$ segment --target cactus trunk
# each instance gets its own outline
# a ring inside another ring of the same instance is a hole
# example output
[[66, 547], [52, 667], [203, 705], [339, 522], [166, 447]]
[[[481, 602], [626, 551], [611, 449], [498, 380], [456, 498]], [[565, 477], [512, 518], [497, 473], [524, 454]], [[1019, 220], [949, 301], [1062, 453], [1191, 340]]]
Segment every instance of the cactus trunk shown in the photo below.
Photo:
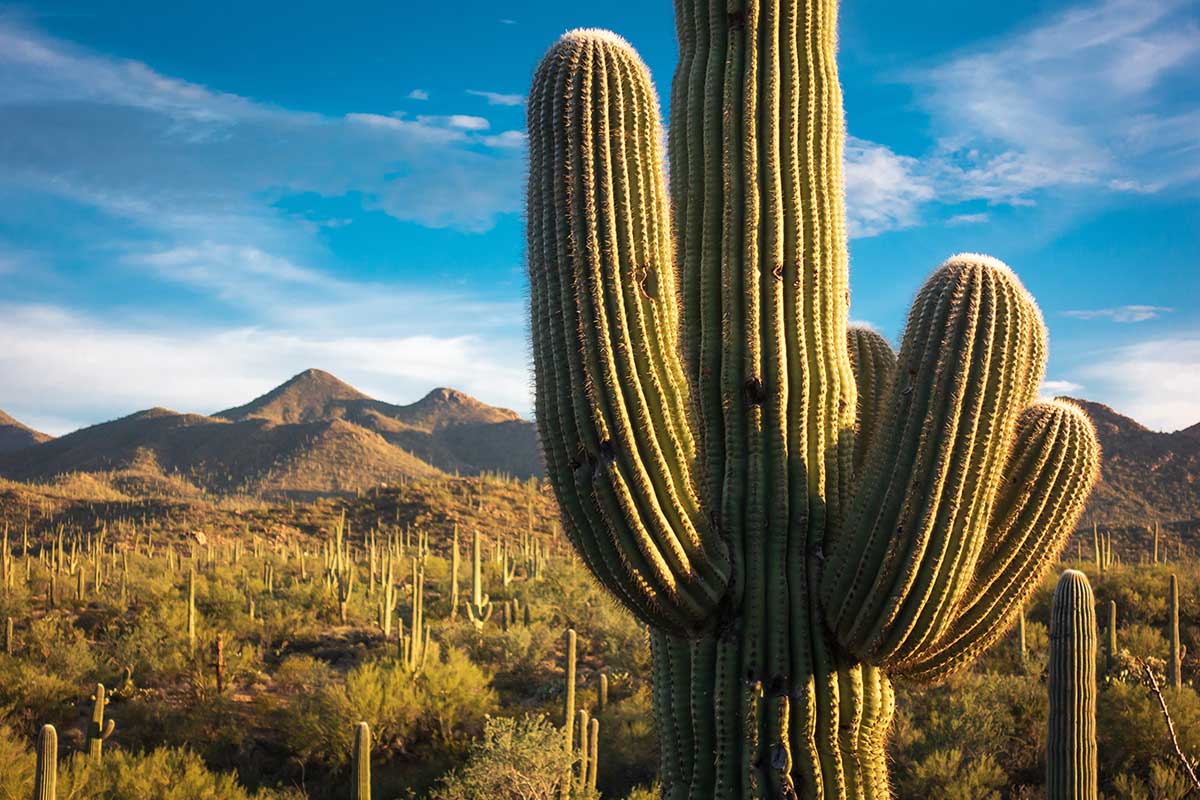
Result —
[[1047, 750], [1047, 800], [1096, 800], [1098, 788], [1098, 770], [1096, 728], [1096, 672], [1097, 636], [1093, 594], [1085, 574], [1069, 569], [1060, 578], [1053, 599], [1050, 629], [1049, 708]]
[[1179, 598], [1178, 581], [1176, 574], [1172, 573], [1169, 580], [1169, 604], [1168, 631], [1169, 645], [1168, 682], [1171, 687], [1176, 689], [1182, 686], [1182, 673], [1181, 666], [1182, 658], [1179, 619], [1180, 602]]
[[550, 49], [536, 72], [528, 106], [530, 141], [528, 228], [537, 419], [548, 470], [572, 544], [601, 583], [650, 627], [664, 794], [671, 799], [768, 797], [889, 797], [884, 747], [895, 701], [885, 669], [934, 680], [962, 668], [1005, 632], [1072, 530], [1095, 475], [1098, 451], [1090, 424], [1078, 409], [1063, 403], [1034, 404], [1044, 365], [1045, 333], [1035, 304], [1005, 265], [982, 256], [956, 256], [934, 273], [914, 302], [895, 375], [889, 346], [848, 329], [848, 283], [842, 180], [843, 119], [836, 65], [836, 0], [724, 3], [676, 0], [680, 55], [671, 100], [671, 203], [664, 184], [657, 101], [645, 66], [624, 40], [606, 31], [571, 31]]
[[352, 800], [371, 800], [371, 780], [370, 759], [371, 749], [369, 724], [361, 721], [356, 727], [354, 743], [353, 763], [354, 777], [353, 790], [351, 796]]

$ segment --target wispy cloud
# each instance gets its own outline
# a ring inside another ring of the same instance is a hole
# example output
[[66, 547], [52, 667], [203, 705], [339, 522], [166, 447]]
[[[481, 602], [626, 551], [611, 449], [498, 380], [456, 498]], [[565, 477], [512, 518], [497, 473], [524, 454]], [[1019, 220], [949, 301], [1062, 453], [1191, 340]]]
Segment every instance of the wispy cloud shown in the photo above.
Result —
[[475, 90], [467, 90], [466, 94], [486, 98], [489, 105], [502, 106], [518, 106], [523, 105], [525, 101], [525, 97], [520, 94], [510, 94], [487, 91]]
[[1044, 400], [1060, 396], [1069, 395], [1077, 396], [1086, 388], [1081, 384], [1067, 380], [1053, 380], [1047, 379], [1042, 382], [1039, 393], [1039, 397]]
[[920, 206], [934, 198], [934, 188], [928, 178], [920, 174], [920, 164], [916, 159], [896, 154], [886, 146], [849, 136], [845, 148], [844, 176], [846, 187], [846, 203], [850, 234], [859, 237], [870, 236], [890, 230], [913, 226], [918, 223]]
[[1135, 323], [1155, 319], [1164, 314], [1173, 312], [1174, 308], [1149, 305], [1125, 305], [1120, 307], [1085, 310], [1069, 310], [1062, 312], [1063, 316], [1084, 320], [1094, 320], [1101, 319], [1119, 323]]
[[162, 229], [184, 224], [211, 230], [216, 221], [260, 228], [271, 223], [270, 199], [289, 192], [314, 192], [328, 197], [354, 192], [395, 218], [424, 225], [478, 231], [489, 229], [500, 215], [519, 213], [522, 160], [509, 141], [489, 139], [487, 118], [463, 114], [411, 117], [364, 112], [335, 117], [277, 107], [163, 75], [145, 64], [94, 54], [0, 16], [0, 147], [0, 187], [54, 194]]
[[979, 213], [956, 214], [946, 220], [946, 225], [951, 226], [969, 225], [986, 223], [989, 219], [989, 214], [985, 212]]
[[1089, 363], [1075, 372], [1087, 383], [1092, 399], [1100, 400], [1153, 429], [1169, 431], [1181, 429], [1200, 422], [1200, 354], [1200, 332], [1190, 332], [1171, 337], [1157, 338], [1096, 353]]
[[406, 95], [407, 99], [418, 101], [423, 101], [428, 100], [430, 96], [427, 91], [420, 89], [413, 89]]
[[930, 113], [939, 144], [928, 160], [942, 197], [981, 198], [1000, 203], [1028, 202], [1033, 192], [1050, 187], [1087, 187], [1119, 192], [1151, 192], [1200, 181], [1200, 151], [1195, 142], [1199, 113], [1171, 102], [1172, 89], [1186, 82], [1200, 63], [1200, 28], [1195, 5], [1184, 0], [1104, 0], [1075, 6], [1031, 28], [991, 43], [977, 43], [933, 68], [910, 75], [920, 104]]

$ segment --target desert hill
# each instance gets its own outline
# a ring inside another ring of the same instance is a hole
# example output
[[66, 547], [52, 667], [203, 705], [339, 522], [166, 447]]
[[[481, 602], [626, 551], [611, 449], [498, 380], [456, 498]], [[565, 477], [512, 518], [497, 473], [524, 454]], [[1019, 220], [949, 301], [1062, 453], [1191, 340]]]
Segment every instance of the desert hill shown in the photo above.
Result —
[[204, 492], [303, 497], [354, 491], [398, 480], [433, 477], [448, 471], [466, 474], [505, 472], [520, 478], [541, 473], [533, 425], [511, 411], [492, 407], [453, 389], [436, 389], [412, 405], [394, 405], [373, 399], [327, 373], [309, 369], [250, 403], [210, 416], [153, 408], [15, 451], [0, 454], [0, 475], [16, 480], [47, 480], [66, 473], [116, 473], [126, 485], [142, 482], [153, 486], [170, 477], [178, 495], [180, 483]]
[[1143, 526], [1154, 521], [1186, 521], [1200, 519], [1200, 423], [1173, 433], [1155, 432], [1102, 404], [1080, 399], [1064, 398], [1081, 405], [1096, 426], [1103, 452], [1101, 480], [1093, 491], [1088, 512], [1104, 523]]
[[53, 437], [35, 430], [27, 426], [0, 410], [0, 454], [6, 453], [18, 450], [47, 441]]

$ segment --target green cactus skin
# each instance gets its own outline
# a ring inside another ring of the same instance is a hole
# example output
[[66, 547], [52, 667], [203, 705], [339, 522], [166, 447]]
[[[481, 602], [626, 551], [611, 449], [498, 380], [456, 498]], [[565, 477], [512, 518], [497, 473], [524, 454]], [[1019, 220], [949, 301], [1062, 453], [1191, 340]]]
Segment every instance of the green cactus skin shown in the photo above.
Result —
[[1050, 626], [1049, 707], [1047, 749], [1047, 800], [1096, 800], [1098, 788], [1098, 772], [1096, 726], [1096, 676], [1097, 634], [1093, 594], [1085, 574], [1068, 569], [1062, 574], [1054, 593]]
[[857, 392], [848, 342], [848, 279], [841, 168], [844, 128], [836, 65], [836, 0], [725, 4], [677, 0], [680, 60], [671, 97], [671, 203], [666, 199], [657, 102], [645, 65], [622, 39], [605, 31], [571, 31], [550, 49], [536, 72], [528, 104], [530, 159], [527, 217], [537, 418], [541, 443], [569, 539], [600, 582], [651, 628], [655, 710], [662, 749], [662, 781], [669, 800], [774, 796], [889, 797], [884, 746], [895, 700], [884, 668], [935, 679], [961, 668], [1005, 631], [1075, 523], [1095, 474], [1095, 434], [1079, 410], [1063, 404], [1034, 404], [1045, 360], [1045, 330], [1035, 304], [1010, 270], [987, 256], [957, 256], [938, 268], [915, 299], [893, 378], [869, 389], [867, 447], [855, 451]]
[[110, 719], [105, 720], [105, 709], [107, 705], [107, 699], [105, 687], [98, 682], [93, 697], [93, 708], [90, 722], [87, 729], [87, 743], [90, 760], [99, 765], [102, 760], [103, 743], [112, 735], [115, 727], [114, 721]]
[[871, 443], [896, 366], [896, 355], [886, 340], [876, 331], [862, 325], [852, 325], [847, 330], [847, 347], [857, 392], [856, 421], [856, 442], [854, 456], [854, 469], [856, 474], [861, 470], [863, 461]]
[[54, 726], [47, 724], [42, 727], [36, 745], [36, 762], [34, 780], [33, 800], [56, 800], [58, 738]]
[[1169, 603], [1168, 634], [1169, 642], [1168, 683], [1173, 688], [1178, 688], [1182, 686], [1182, 680], [1181, 665], [1182, 657], [1180, 637], [1179, 614], [1180, 604], [1179, 598], [1178, 581], [1176, 574], [1171, 573], [1169, 583]]
[[370, 766], [371, 744], [370, 728], [368, 722], [359, 722], [356, 727], [354, 743], [353, 761], [354, 779], [352, 795], [352, 800], [371, 800], [371, 770]]

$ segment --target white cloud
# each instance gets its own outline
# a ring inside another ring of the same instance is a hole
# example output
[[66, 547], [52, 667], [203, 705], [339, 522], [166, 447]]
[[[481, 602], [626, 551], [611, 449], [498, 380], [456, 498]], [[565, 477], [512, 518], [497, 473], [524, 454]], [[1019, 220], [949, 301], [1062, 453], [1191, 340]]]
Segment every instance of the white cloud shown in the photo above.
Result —
[[484, 137], [483, 141], [487, 146], [497, 148], [521, 148], [525, 146], [527, 141], [527, 135], [524, 131], [516, 130], [509, 130], [493, 136]]
[[108, 322], [52, 306], [0, 305], [0, 407], [55, 434], [155, 405], [208, 414], [249, 400], [308, 367], [322, 368], [382, 399], [397, 402], [413, 402], [434, 386], [451, 385], [492, 404], [529, 411], [529, 381], [523, 343], [490, 339], [479, 335], [347, 335], [321, 330], [290, 330], [255, 327], [195, 329], [160, 326], [150, 329]]
[[978, 224], [986, 223], [989, 219], [989, 214], [985, 212], [980, 213], [974, 213], [960, 214], [952, 216], [946, 221], [946, 225], [951, 226]]
[[1152, 429], [1170, 431], [1181, 429], [1200, 422], [1200, 332], [1149, 340], [1097, 353], [1089, 363], [1076, 371], [1079, 377], [1087, 381], [1092, 399], [1104, 402]]
[[920, 206], [934, 198], [934, 187], [919, 171], [919, 162], [913, 158], [896, 154], [885, 146], [848, 136], [845, 149], [844, 170], [847, 212], [850, 235], [859, 237], [870, 236], [889, 230], [910, 227], [918, 223]]
[[[487, 119], [469, 115], [412, 118], [361, 112], [334, 117], [277, 107], [165, 76], [140, 63], [101, 56], [21, 26], [11, 17], [0, 16], [0, 189], [55, 194], [162, 231], [227, 232], [231, 240], [278, 235], [281, 214], [270, 207], [280, 195], [308, 192], [330, 197], [356, 192], [369, 204], [401, 220], [479, 232], [491, 228], [500, 215], [520, 213], [523, 158], [503, 139], [497, 148], [486, 143]], [[253, 229], [255, 237], [235, 235]]]
[[1197, 112], [1179, 109], [1170, 99], [1172, 82], [1186, 81], [1200, 60], [1200, 27], [1187, 0], [1104, 0], [1075, 6], [1027, 30], [991, 43], [978, 43], [929, 70], [911, 76], [920, 104], [930, 113], [939, 144], [927, 160], [944, 199], [981, 198], [1003, 203], [1027, 202], [1034, 191], [1050, 187], [1102, 187], [1114, 191], [1149, 192], [1200, 180], [1200, 149], [1195, 147]]
[[1065, 316], [1085, 320], [1105, 319], [1118, 323], [1135, 323], [1155, 319], [1163, 314], [1173, 312], [1174, 308], [1149, 305], [1125, 305], [1119, 307], [1111, 308], [1084, 310], [1068, 310], [1061, 313]]
[[525, 101], [525, 96], [518, 94], [510, 94], [476, 90], [467, 90], [466, 94], [482, 97], [486, 99], [489, 105], [504, 106], [518, 106], [523, 105]]
[[1083, 391], [1085, 387], [1078, 383], [1067, 380], [1053, 380], [1047, 379], [1042, 382], [1039, 393], [1039, 398], [1043, 400], [1048, 400], [1058, 396], [1062, 396], [1066, 395], [1078, 397]]
[[423, 101], [428, 100], [430, 95], [427, 91], [420, 89], [414, 89], [407, 94], [407, 99], [419, 101]]

